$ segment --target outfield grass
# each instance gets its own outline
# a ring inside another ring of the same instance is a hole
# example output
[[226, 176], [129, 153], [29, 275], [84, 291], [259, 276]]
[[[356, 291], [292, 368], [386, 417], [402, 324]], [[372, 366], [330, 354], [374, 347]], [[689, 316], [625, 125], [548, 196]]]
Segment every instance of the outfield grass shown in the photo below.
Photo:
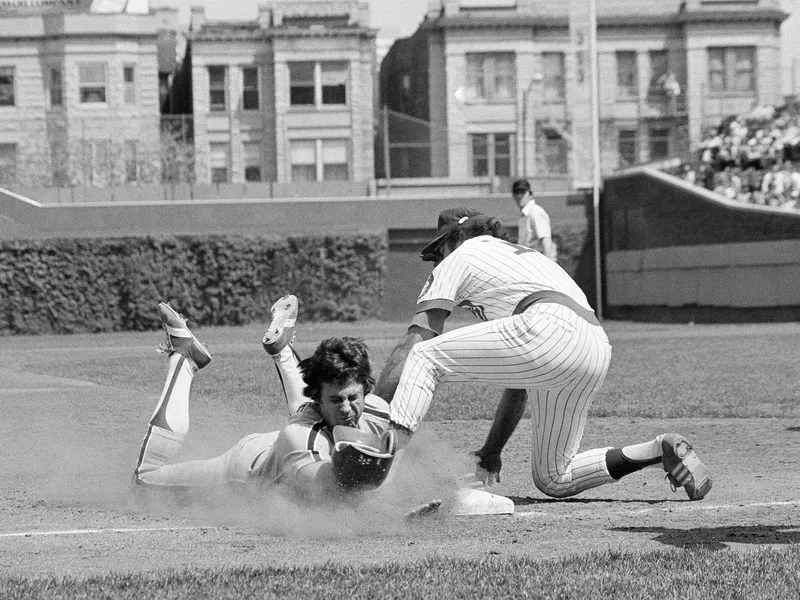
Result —
[[330, 564], [320, 567], [202, 570], [126, 575], [113, 574], [89, 579], [60, 578], [18, 579], [0, 576], [0, 596], [5, 600], [34, 600], [38, 599], [83, 600], [104, 599], [131, 600], [168, 598], [178, 600], [273, 598], [306, 600], [310, 598], [340, 598], [349, 600], [402, 599], [434, 600], [455, 599], [507, 600], [516, 598], [622, 600], [650, 599], [669, 600], [707, 600], [717, 598], [752, 600], [771, 600], [796, 597], [800, 590], [800, 550], [795, 547], [780, 549], [768, 548], [746, 553], [701, 549], [689, 551], [674, 550], [644, 554], [608, 552], [555, 561], [534, 561], [524, 558], [501, 559], [491, 558], [478, 561], [428, 559], [414, 564], [388, 564], [370, 567], [354, 567]]
[[[767, 327], [695, 326], [655, 326], [658, 335], [632, 336], [621, 326], [612, 322], [606, 325], [613, 348], [611, 366], [605, 383], [590, 409], [591, 417], [706, 418], [800, 417], [800, 369], [797, 365], [800, 330], [795, 324]], [[238, 409], [263, 411], [264, 399], [283, 396], [259, 343], [260, 329], [243, 327], [234, 331], [210, 328], [200, 333], [215, 353], [213, 364], [196, 379], [196, 393]], [[97, 351], [71, 355], [67, 361], [62, 353], [39, 354], [26, 367], [34, 372], [79, 379], [151, 393], [158, 388], [162, 371], [151, 350], [161, 340], [156, 332], [146, 336], [132, 333], [129, 339], [135, 340], [135, 351], [128, 353]], [[499, 392], [490, 386], [474, 384], [449, 384], [440, 386], [427, 420], [468, 420], [492, 418]], [[396, 339], [374, 335], [380, 325], [353, 325], [341, 331], [341, 324], [334, 334], [366, 332], [375, 371], [381, 369]], [[330, 328], [319, 326], [321, 332], [305, 333], [297, 348], [303, 356], [311, 353], [318, 341], [327, 335]]]

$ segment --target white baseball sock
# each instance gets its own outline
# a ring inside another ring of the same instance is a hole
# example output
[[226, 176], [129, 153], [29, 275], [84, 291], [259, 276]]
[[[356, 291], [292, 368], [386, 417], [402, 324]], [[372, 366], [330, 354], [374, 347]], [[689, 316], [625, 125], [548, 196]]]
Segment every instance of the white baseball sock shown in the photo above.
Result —
[[661, 443], [663, 436], [659, 435], [655, 439], [648, 442], [626, 446], [621, 449], [622, 454], [630, 461], [639, 462], [651, 462], [661, 457], [663, 452]]
[[185, 436], [189, 429], [189, 396], [194, 374], [194, 370], [190, 361], [178, 353], [172, 353], [169, 358], [169, 364], [167, 378], [159, 402], [149, 423], [153, 425], [167, 429], [181, 436]]

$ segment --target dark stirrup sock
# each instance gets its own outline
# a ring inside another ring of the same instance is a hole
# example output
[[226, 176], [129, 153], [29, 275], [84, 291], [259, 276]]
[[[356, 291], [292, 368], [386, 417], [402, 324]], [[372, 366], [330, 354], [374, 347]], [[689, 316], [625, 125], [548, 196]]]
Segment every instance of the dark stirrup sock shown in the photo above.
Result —
[[619, 479], [634, 472], [644, 469], [646, 467], [662, 463], [662, 458], [658, 457], [645, 461], [633, 461], [625, 457], [621, 449], [615, 448], [608, 450], [605, 457], [606, 465], [609, 475], [615, 479]]

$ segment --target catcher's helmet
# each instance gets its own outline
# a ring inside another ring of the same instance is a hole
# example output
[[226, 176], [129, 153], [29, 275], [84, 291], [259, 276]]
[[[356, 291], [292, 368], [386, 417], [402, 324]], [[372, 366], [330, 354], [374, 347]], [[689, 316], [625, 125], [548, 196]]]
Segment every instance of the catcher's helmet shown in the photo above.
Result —
[[391, 467], [397, 447], [396, 436], [394, 430], [387, 430], [381, 436], [349, 427], [337, 426], [333, 428], [334, 448], [331, 457], [337, 482], [346, 489], [370, 490], [379, 487], [385, 480]]

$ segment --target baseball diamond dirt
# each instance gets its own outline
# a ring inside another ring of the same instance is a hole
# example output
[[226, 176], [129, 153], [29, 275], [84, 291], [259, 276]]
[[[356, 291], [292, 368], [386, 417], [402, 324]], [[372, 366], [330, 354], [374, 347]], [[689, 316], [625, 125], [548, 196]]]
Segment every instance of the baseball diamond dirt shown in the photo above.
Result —
[[[250, 505], [221, 493], [206, 502], [178, 502], [166, 496], [145, 497], [132, 493], [129, 475], [165, 370], [164, 360], [153, 352], [160, 334], [148, 333], [0, 338], [0, 450], [4, 465], [0, 485], [0, 568], [9, 576], [83, 575], [164, 570], [168, 568], [322, 564], [344, 560], [351, 564], [419, 561], [428, 556], [474, 558], [490, 555], [519, 555], [549, 559], [611, 549], [638, 552], [700, 544], [746, 550], [756, 545], [800, 544], [800, 411], [794, 407], [781, 417], [705, 417], [589, 416], [582, 448], [651, 438], [662, 432], [677, 431], [689, 438], [714, 475], [714, 490], [701, 502], [689, 502], [681, 489], [672, 494], [661, 470], [648, 469], [566, 501], [541, 495], [530, 482], [530, 421], [525, 419], [505, 450], [501, 484], [493, 489], [515, 500], [514, 515], [461, 517], [448, 513], [448, 504], [462, 476], [472, 468], [466, 454], [482, 443], [489, 420], [459, 420], [460, 414], [431, 416], [404, 460], [406, 470], [388, 487], [368, 499], [356, 510], [307, 513], [279, 501]], [[200, 378], [194, 395], [192, 456], [223, 450], [245, 432], [278, 427], [283, 416], [275, 409], [260, 423], [255, 407], [235, 399], [261, 387], [274, 375], [265, 368], [224, 398], [210, 397]], [[643, 340], [678, 348], [687, 360], [702, 361], [708, 357], [693, 353], [697, 340], [729, 336], [755, 340], [767, 334], [790, 345], [800, 332], [796, 324], [690, 327], [606, 322], [611, 341], [624, 355], [625, 345]], [[200, 332], [215, 354], [213, 368], [223, 374], [234, 368], [239, 356], [258, 350], [259, 327], [209, 328]], [[323, 337], [357, 331], [375, 348], [388, 348], [403, 333], [403, 324], [375, 322], [360, 324], [314, 324], [301, 333], [301, 351]], [[439, 512], [405, 521], [403, 515], [422, 501], [443, 499]], [[747, 378], [731, 374], [732, 392], [748, 398]], [[663, 374], [676, 366], [667, 364], [650, 376], [653, 387], [663, 385]], [[102, 367], [105, 374], [101, 383], [93, 373]]]

